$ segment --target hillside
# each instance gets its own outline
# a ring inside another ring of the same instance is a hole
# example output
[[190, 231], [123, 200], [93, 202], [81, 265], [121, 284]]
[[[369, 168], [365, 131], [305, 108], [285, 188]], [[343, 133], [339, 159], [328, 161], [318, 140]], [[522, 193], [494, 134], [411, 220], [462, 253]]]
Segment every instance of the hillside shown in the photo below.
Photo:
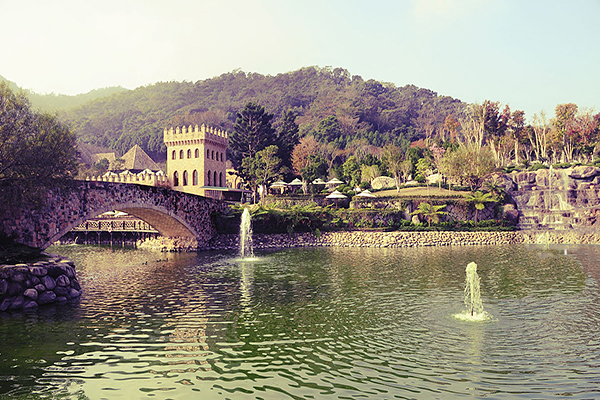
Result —
[[101, 97], [106, 97], [119, 92], [128, 90], [121, 87], [111, 87], [96, 89], [86, 93], [75, 95], [53, 94], [39, 94], [32, 91], [21, 88], [16, 83], [9, 80], [0, 75], [0, 82], [6, 82], [11, 90], [16, 92], [23, 91], [29, 99], [33, 108], [43, 111], [49, 112], [53, 112], [65, 110], [77, 107]]
[[[364, 79], [341, 68], [306, 67], [295, 71], [269, 76], [235, 70], [210, 79], [194, 82], [161, 82], [131, 90], [116, 90], [105, 97], [99, 97], [73, 108], [63, 108], [59, 115], [74, 128], [81, 142], [110, 148], [122, 155], [136, 143], [157, 161], [165, 158], [165, 150], [162, 140], [162, 132], [166, 127], [205, 123], [231, 131], [238, 111], [249, 101], [255, 101], [275, 115], [274, 124], [278, 125], [280, 117], [290, 108], [298, 114], [297, 122], [303, 135], [312, 134], [320, 141], [333, 143], [342, 149], [355, 140], [362, 140], [377, 146], [393, 143], [406, 146], [409, 142], [424, 136], [435, 127], [440, 127], [448, 114], [457, 116], [465, 105], [459, 100], [411, 85], [396, 88], [393, 84]], [[44, 104], [42, 100], [31, 94], [32, 103]]]

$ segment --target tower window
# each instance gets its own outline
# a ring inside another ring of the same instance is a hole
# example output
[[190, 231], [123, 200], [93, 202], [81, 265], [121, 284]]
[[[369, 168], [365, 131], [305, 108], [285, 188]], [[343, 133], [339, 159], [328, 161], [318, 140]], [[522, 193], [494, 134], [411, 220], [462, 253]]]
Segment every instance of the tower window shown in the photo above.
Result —
[[197, 170], [194, 170], [192, 174], [192, 183], [194, 186], [198, 185], [198, 174]]
[[176, 158], [176, 152], [174, 149], [172, 152], [172, 160], [175, 160]]
[[179, 186], [179, 176], [177, 171], [176, 170], [173, 174], [173, 186]]
[[187, 152], [187, 158], [190, 159], [191, 157], [191, 149], [188, 149]]
[[188, 184], [188, 173], [189, 172], [185, 171], [183, 173], [183, 186], [187, 186]]
[[184, 151], [182, 150], [180, 150], [179, 154], [179, 158], [182, 159], [184, 158]]
[[199, 158], [199, 149], [195, 149], [195, 158]]

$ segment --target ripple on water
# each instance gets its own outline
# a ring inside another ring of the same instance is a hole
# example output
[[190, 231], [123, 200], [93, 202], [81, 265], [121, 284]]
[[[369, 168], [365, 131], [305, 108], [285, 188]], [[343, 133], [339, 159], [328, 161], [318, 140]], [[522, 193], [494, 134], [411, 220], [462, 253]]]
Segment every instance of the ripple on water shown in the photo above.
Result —
[[[0, 380], [1, 393], [85, 396], [92, 398], [278, 398], [433, 398], [488, 397], [492, 398], [595, 397], [600, 393], [600, 383], [594, 372], [600, 367], [600, 335], [597, 328], [600, 318], [600, 295], [593, 268], [586, 275], [578, 262], [562, 253], [521, 246], [492, 248], [482, 247], [414, 249], [300, 249], [261, 253], [255, 262], [238, 261], [235, 254], [161, 255], [127, 250], [81, 251], [80, 259], [65, 253], [76, 261], [85, 294], [78, 305], [58, 313], [36, 314], [35, 319], [12, 318], [13, 331], [0, 324], [3, 345], [0, 355], [0, 367], [12, 371]], [[484, 310], [492, 317], [483, 322], [464, 321], [453, 317], [464, 311], [463, 294], [466, 264], [477, 262]], [[42, 364], [25, 362], [44, 359]]]

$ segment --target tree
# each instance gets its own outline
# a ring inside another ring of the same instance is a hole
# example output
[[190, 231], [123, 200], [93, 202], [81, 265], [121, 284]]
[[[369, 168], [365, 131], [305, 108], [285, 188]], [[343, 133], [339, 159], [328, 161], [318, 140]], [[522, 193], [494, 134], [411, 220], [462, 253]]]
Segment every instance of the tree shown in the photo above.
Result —
[[248, 102], [241, 111], [237, 113], [237, 117], [233, 131], [229, 137], [229, 149], [231, 156], [232, 165], [240, 174], [243, 179], [247, 179], [240, 170], [244, 158], [253, 158], [260, 151], [271, 145], [276, 145], [277, 141], [276, 135], [271, 123], [273, 115], [266, 112], [264, 107], [252, 102]]
[[[17, 186], [24, 189], [21, 194], [31, 193], [37, 190], [42, 190], [48, 185], [55, 185], [57, 180], [73, 178], [77, 173], [77, 154], [75, 134], [55, 116], [45, 113], [39, 113], [31, 110], [29, 103], [24, 94], [14, 94], [5, 83], [0, 83], [0, 184]], [[17, 201], [15, 198], [6, 200]]]
[[328, 169], [328, 165], [326, 160], [318, 154], [310, 154], [307, 159], [307, 164], [301, 169], [300, 174], [303, 181], [307, 184], [309, 184], [318, 178], [322, 178], [326, 177]]
[[560, 144], [562, 152], [562, 162], [572, 162], [578, 138], [578, 132], [576, 128], [576, 120], [578, 108], [576, 104], [572, 103], [567, 104], [559, 104], [556, 106], [555, 113], [556, 117], [554, 121], [555, 130], [557, 142]]
[[300, 175], [303, 168], [307, 166], [309, 162], [309, 156], [316, 154], [319, 148], [319, 144], [313, 136], [307, 136], [303, 137], [295, 147], [292, 153], [292, 164], [293, 170], [295, 174]]
[[543, 162], [548, 159], [548, 149], [550, 142], [550, 128], [547, 122], [545, 112], [541, 111], [539, 115], [534, 113], [533, 118], [533, 123], [532, 128], [527, 130], [529, 140], [534, 151], [537, 160]]
[[94, 169], [97, 175], [101, 175], [105, 174], [108, 170], [110, 166], [110, 161], [106, 158], [102, 158], [102, 159], [96, 162], [93, 166]]
[[[256, 193], [260, 187], [262, 189], [262, 193], [265, 194], [268, 186], [273, 182], [280, 177], [283, 172], [281, 168], [281, 159], [277, 157], [278, 149], [274, 144], [256, 153], [254, 157], [246, 157], [242, 162], [242, 170], [248, 184], [252, 190], [254, 195], [254, 200], [256, 203]], [[264, 199], [264, 194], [261, 200]]]
[[393, 177], [396, 183], [397, 192], [399, 193], [402, 176], [402, 172], [403, 152], [401, 148], [392, 144], [389, 144], [384, 147], [384, 157], [387, 168], [389, 172]]
[[478, 211], [483, 210], [486, 202], [493, 202], [498, 201], [493, 197], [492, 193], [485, 193], [479, 190], [465, 196], [466, 201], [474, 204], [475, 208], [475, 212], [474, 221], [476, 227], [478, 223]]
[[282, 166], [286, 166], [290, 172], [293, 169], [292, 160], [292, 154], [295, 147], [299, 142], [299, 129], [297, 123], [295, 122], [296, 118], [296, 112], [290, 110], [284, 114], [283, 122], [278, 132], [276, 145], [279, 147], [278, 156], [282, 162]]
[[442, 210], [448, 205], [433, 205], [427, 202], [423, 202], [419, 204], [418, 208], [411, 213], [413, 215], [417, 214], [422, 215], [427, 218], [428, 222], [428, 226], [431, 226], [432, 219], [435, 223], [439, 221], [439, 216], [447, 214], [448, 213]]

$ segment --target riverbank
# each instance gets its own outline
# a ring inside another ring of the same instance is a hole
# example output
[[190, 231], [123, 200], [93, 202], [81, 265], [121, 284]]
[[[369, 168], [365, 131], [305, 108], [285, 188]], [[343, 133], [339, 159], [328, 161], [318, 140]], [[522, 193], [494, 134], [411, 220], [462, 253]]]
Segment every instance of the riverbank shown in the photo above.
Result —
[[[277, 234], [253, 234], [253, 248], [258, 249], [271, 249], [301, 247], [374, 247], [385, 248], [435, 246], [494, 245], [515, 244], [600, 244], [600, 232], [550, 231], [475, 232], [454, 232], [448, 231], [426, 232], [404, 232], [400, 231], [386, 232], [360, 231], [343, 231], [339, 232], [324, 232], [318, 235], [311, 233]], [[178, 238], [174, 239], [162, 237], [138, 243], [139, 248], [165, 252], [207, 251], [234, 250], [239, 249], [239, 234], [219, 234], [209, 241], [206, 246], [198, 248], [196, 242], [192, 240]]]

